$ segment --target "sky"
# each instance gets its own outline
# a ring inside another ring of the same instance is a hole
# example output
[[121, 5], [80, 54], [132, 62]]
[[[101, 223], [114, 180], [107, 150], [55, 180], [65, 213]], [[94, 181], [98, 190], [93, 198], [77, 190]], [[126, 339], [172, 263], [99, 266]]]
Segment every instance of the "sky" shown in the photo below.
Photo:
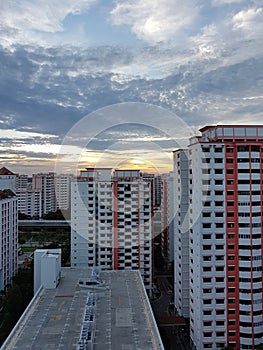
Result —
[[117, 0], [113, 1], [97, 0], [8, 0], [0, 2], [0, 155], [2, 165], [17, 173], [32, 173], [59, 170], [58, 163], [62, 162], [66, 171], [87, 166], [104, 166], [134, 168], [158, 173], [172, 170], [172, 150], [186, 144], [189, 135], [198, 134], [198, 128], [208, 124], [263, 124], [263, 2], [258, 0]]

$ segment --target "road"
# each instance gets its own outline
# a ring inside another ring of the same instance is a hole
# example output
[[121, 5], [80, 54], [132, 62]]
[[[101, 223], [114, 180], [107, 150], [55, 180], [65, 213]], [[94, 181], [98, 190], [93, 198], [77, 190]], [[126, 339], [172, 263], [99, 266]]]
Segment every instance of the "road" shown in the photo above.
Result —
[[[169, 312], [169, 307], [170, 303], [173, 298], [172, 291], [171, 293], [172, 288], [166, 276], [157, 276], [157, 281], [158, 287], [161, 293], [160, 298], [151, 302], [154, 313], [156, 317], [167, 317], [171, 316], [171, 310]], [[161, 334], [165, 350], [189, 350], [191, 349], [187, 340], [184, 336], [180, 328], [174, 326], [168, 327], [159, 327], [160, 333]], [[172, 312], [172, 315], [174, 315], [174, 312]]]

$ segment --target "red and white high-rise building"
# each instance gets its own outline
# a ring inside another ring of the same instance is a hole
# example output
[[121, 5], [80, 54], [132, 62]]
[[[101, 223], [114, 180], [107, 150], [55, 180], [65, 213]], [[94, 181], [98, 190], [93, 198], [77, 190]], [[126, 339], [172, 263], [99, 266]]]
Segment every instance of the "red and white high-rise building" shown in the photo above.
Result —
[[199, 350], [208, 349], [219, 349], [227, 344], [236, 349], [248, 349], [253, 350], [263, 341], [263, 313], [262, 282], [263, 278], [262, 267], [263, 246], [262, 241], [263, 177], [263, 126], [245, 125], [219, 125], [200, 128], [201, 135], [190, 139], [188, 162], [189, 170], [189, 237], [190, 249], [189, 260], [190, 282], [190, 326], [191, 338], [194, 348]]
[[150, 294], [152, 283], [153, 247], [152, 243], [153, 235], [153, 226], [152, 222], [153, 210], [153, 203], [152, 182], [143, 180], [139, 170], [116, 170], [101, 168], [87, 168], [76, 181], [72, 182], [71, 195], [71, 267], [86, 267], [99, 266], [103, 269], [112, 269], [116, 270], [127, 269], [140, 269], [146, 288]]

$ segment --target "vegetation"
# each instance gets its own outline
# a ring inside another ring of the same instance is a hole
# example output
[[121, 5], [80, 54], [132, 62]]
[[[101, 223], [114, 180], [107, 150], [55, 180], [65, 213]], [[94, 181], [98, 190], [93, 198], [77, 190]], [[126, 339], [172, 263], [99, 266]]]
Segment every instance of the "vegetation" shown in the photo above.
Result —
[[55, 212], [50, 212], [46, 214], [45, 214], [41, 217], [45, 220], [65, 220], [65, 218], [63, 214], [64, 210], [63, 212], [59, 209]]
[[29, 303], [33, 296], [33, 267], [31, 266], [26, 269], [20, 269], [15, 277], [14, 277], [12, 286], [9, 286], [8, 290], [1, 291], [0, 300], [1, 309], [0, 316], [0, 344], [2, 344], [14, 326]]
[[45, 228], [39, 229], [39, 232], [32, 232], [32, 228], [28, 229], [19, 232], [19, 242], [22, 246], [22, 252], [32, 252], [38, 248], [62, 248], [62, 265], [65, 266], [69, 262], [70, 256], [70, 232], [69, 228], [61, 228], [57, 229], [51, 228]]

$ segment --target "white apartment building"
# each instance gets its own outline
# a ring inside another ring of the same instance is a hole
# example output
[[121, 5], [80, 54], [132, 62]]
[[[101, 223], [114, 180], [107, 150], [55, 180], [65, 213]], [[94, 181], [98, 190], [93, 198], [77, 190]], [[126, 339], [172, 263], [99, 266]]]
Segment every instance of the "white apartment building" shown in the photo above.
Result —
[[32, 217], [41, 217], [42, 213], [42, 195], [41, 190], [30, 190], [22, 188], [16, 190], [16, 194], [18, 202], [18, 212], [21, 213], [28, 215]]
[[45, 173], [33, 174], [32, 177], [32, 190], [40, 190], [41, 192], [41, 200], [42, 202], [41, 207], [42, 213], [41, 211], [41, 216], [50, 212], [54, 212], [58, 209], [56, 207], [55, 192], [55, 174], [51, 172], [49, 173]]
[[8, 189], [0, 190], [0, 254], [0, 290], [3, 290], [11, 283], [13, 278], [17, 272], [18, 266], [18, 240], [17, 217], [17, 199], [14, 193]]
[[71, 203], [71, 267], [86, 267], [99, 266], [103, 269], [139, 269], [143, 277], [146, 289], [151, 293], [152, 279], [152, 240], [153, 236], [152, 213], [152, 187], [151, 182], [143, 180], [138, 170], [116, 170], [112, 173], [111, 169], [99, 168], [101, 169], [87, 168], [76, 181], [72, 182]]
[[71, 201], [70, 197], [71, 187], [71, 183], [74, 179], [74, 175], [72, 174], [56, 174], [55, 177], [55, 189], [56, 201], [56, 205], [58, 209], [67, 210], [70, 208], [70, 201]]
[[29, 176], [25, 174], [16, 174], [16, 190], [25, 189], [29, 189], [31, 187], [31, 183], [29, 183]]
[[161, 206], [161, 242], [162, 256], [167, 266], [173, 262], [174, 258], [174, 214], [175, 216], [174, 207], [174, 178], [173, 171], [169, 173], [165, 173], [161, 175], [162, 181], [162, 192], [161, 199], [162, 197]]
[[173, 152], [174, 164], [174, 183], [173, 181], [174, 189], [173, 193], [174, 195], [174, 214], [175, 214], [173, 222], [174, 232], [174, 298], [175, 306], [179, 315], [189, 318], [190, 316], [190, 308], [189, 304], [190, 288], [189, 265], [190, 261], [189, 238], [189, 175], [188, 154], [188, 150], [180, 149]]
[[[228, 344], [237, 350], [242, 349], [254, 350], [262, 342], [263, 336], [262, 265], [263, 248], [262, 239], [263, 163], [263, 126], [247, 125], [219, 125], [200, 128], [201, 135], [190, 139], [189, 152], [189, 192], [189, 201], [190, 229], [189, 233], [190, 255], [189, 269], [190, 273], [190, 329], [193, 348], [200, 350], [207, 349], [218, 349]], [[179, 258], [177, 265], [182, 264]]]
[[0, 190], [9, 189], [13, 192], [15, 193], [16, 189], [16, 174], [15, 174], [11, 171], [5, 167], [2, 167], [0, 170]]

